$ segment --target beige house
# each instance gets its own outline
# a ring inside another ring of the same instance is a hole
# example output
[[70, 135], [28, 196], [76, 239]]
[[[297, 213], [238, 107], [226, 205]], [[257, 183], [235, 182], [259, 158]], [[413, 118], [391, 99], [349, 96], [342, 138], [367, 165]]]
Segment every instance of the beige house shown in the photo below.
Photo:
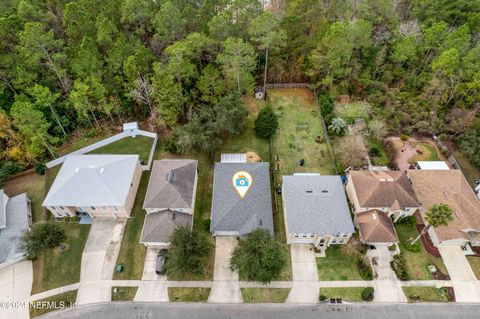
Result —
[[386, 171], [364, 170], [362, 171], [350, 171], [348, 175], [348, 180], [346, 188], [348, 197], [353, 205], [355, 213], [367, 211], [374, 209], [381, 211], [385, 213], [396, 221], [402, 217], [412, 215], [421, 207], [417, 200], [410, 181], [406, 173], [402, 171]]
[[131, 213], [141, 176], [142, 171], [138, 155], [71, 155], [66, 158], [42, 205], [46, 208], [57, 218], [61, 218], [65, 216], [75, 216], [79, 214], [87, 213], [93, 218], [103, 217], [116, 218], [128, 218]]
[[433, 206], [439, 204], [447, 204], [453, 211], [453, 219], [448, 225], [435, 228], [430, 227], [429, 234], [435, 246], [444, 245], [464, 245], [469, 242], [472, 246], [480, 246], [480, 203], [465, 177], [459, 169], [451, 169], [449, 170], [409, 170], [408, 175], [412, 182], [414, 191], [422, 205], [421, 214]]

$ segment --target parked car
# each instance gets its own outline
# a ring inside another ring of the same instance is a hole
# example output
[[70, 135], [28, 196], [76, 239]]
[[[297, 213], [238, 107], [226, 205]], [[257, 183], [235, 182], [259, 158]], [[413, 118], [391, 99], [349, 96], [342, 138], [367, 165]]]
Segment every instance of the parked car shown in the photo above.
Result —
[[159, 275], [165, 275], [166, 271], [166, 267], [165, 266], [168, 253], [167, 249], [161, 249], [158, 254], [157, 257], [156, 269], [156, 273]]

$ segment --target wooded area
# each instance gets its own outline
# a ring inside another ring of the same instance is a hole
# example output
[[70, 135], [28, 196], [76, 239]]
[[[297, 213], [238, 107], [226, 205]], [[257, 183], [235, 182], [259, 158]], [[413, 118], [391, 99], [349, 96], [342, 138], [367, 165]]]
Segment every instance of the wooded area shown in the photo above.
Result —
[[2, 165], [11, 167], [12, 163], [26, 167], [56, 155], [56, 149], [79, 127], [93, 135], [104, 126], [117, 125], [129, 118], [144, 119], [170, 139], [169, 148], [178, 151], [192, 150], [212, 153], [227, 135], [241, 132], [245, 124], [246, 109], [241, 98], [242, 94], [252, 94], [255, 84], [290, 82], [308, 82], [317, 86], [317, 91], [335, 98], [343, 93], [372, 103], [373, 118], [384, 120], [390, 133], [436, 134], [455, 140], [476, 165], [480, 166], [480, 124], [476, 123], [480, 91], [480, 0], [275, 0], [263, 3], [257, 0], [154, 1], [150, 0], [8, 0], [0, 2], [0, 136]]

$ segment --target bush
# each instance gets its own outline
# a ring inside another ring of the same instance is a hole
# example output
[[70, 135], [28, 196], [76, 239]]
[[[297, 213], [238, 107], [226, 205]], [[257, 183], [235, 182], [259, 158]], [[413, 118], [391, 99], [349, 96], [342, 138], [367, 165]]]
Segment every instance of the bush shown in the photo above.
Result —
[[276, 115], [271, 107], [267, 106], [261, 110], [258, 116], [255, 121], [255, 126], [254, 130], [259, 137], [265, 138], [269, 138], [274, 135], [278, 127], [278, 120]]
[[178, 149], [176, 141], [176, 138], [171, 138], [166, 140], [164, 146], [165, 150], [171, 153], [178, 153]]
[[83, 134], [84, 138], [93, 138], [97, 136], [99, 132], [98, 131], [97, 129], [93, 128], [91, 129], [86, 130]]
[[246, 277], [250, 281], [259, 281], [263, 283], [268, 283], [272, 280], [279, 277], [283, 269], [287, 265], [287, 260], [282, 246], [276, 242], [269, 232], [263, 229], [257, 229], [246, 236], [246, 238], [240, 241], [233, 252], [230, 262], [230, 266], [232, 270], [237, 271]]
[[25, 257], [30, 260], [34, 259], [40, 254], [44, 251], [52, 249], [57, 247], [65, 241], [67, 237], [64, 228], [57, 223], [53, 222], [46, 222], [33, 225], [30, 230], [25, 231], [22, 237], [22, 245], [25, 250]]
[[373, 276], [374, 278], [372, 267], [368, 264], [362, 259], [360, 259], [357, 261], [357, 265], [361, 278], [364, 280], [373, 280]]
[[35, 172], [39, 175], [44, 175], [46, 170], [46, 166], [42, 163], [36, 163], [34, 169], [35, 167]]
[[367, 301], [373, 301], [374, 297], [374, 288], [372, 287], [367, 287], [363, 289], [361, 295], [362, 300]]
[[409, 280], [410, 278], [406, 268], [406, 262], [403, 253], [393, 256], [393, 260], [391, 265], [397, 276], [399, 280]]
[[419, 252], [420, 250], [420, 241], [413, 243], [409, 240], [408, 240], [404, 242], [403, 245], [406, 250], [412, 252]]
[[203, 228], [206, 232], [210, 232], [211, 220], [209, 217], [208, 219], [206, 219], [202, 220], [202, 226]]
[[388, 250], [391, 251], [396, 251], [397, 246], [395, 245], [397, 244], [393, 244], [389, 246], [388, 245]]
[[0, 186], [3, 186], [4, 183], [8, 177], [20, 171], [21, 170], [21, 166], [13, 162], [7, 161], [0, 166]]
[[381, 154], [381, 152], [379, 148], [375, 146], [373, 146], [371, 147], [369, 152], [370, 156], [375, 157], [379, 157]]
[[403, 133], [401, 136], [401, 140], [403, 141], [407, 141], [409, 138], [409, 134]]
[[399, 219], [398, 219], [396, 223], [400, 225], [409, 225], [413, 226], [416, 225], [417, 219], [416, 221], [416, 217], [412, 215], [413, 216], [406, 216]]
[[320, 294], [319, 299], [321, 301], [325, 301], [327, 298], [328, 297], [322, 294]]
[[333, 100], [329, 94], [325, 93], [322, 93], [318, 95], [318, 101], [320, 109], [321, 114], [324, 119], [325, 122], [328, 126], [330, 124], [332, 119], [333, 119], [333, 113], [334, 105]]

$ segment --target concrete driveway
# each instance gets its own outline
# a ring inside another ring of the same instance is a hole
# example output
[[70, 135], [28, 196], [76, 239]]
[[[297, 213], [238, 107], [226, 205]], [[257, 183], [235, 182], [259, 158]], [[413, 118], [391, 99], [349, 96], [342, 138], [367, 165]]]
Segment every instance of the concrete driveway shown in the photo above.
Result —
[[239, 278], [238, 273], [230, 270], [230, 258], [237, 244], [237, 240], [236, 236], [217, 236], [216, 239], [214, 273], [214, 277], [212, 286], [208, 301], [211, 303], [242, 303], [243, 300], [239, 284]]
[[77, 303], [81, 305], [85, 304], [101, 302], [111, 302], [111, 285], [108, 281], [112, 279], [113, 273], [119, 252], [126, 222], [126, 219], [118, 219], [97, 218], [93, 222], [82, 256], [80, 283], [77, 298]]
[[292, 268], [293, 280], [293, 285], [288, 296], [286, 301], [287, 303], [306, 304], [318, 303], [319, 297], [318, 275], [314, 249], [312, 245], [308, 244], [290, 244]]
[[142, 280], [133, 301], [163, 302], [167, 302], [169, 301], [167, 285], [166, 284], [166, 276], [161, 276], [156, 274], [156, 261], [159, 249], [150, 247], [148, 247], [144, 264], [144, 268], [142, 276]]
[[472, 270], [471, 267], [460, 246], [440, 246], [438, 248], [450, 276], [455, 293], [456, 302], [480, 302], [480, 284]]
[[23, 304], [18, 304], [16, 308], [4, 306], [0, 306], [0, 318], [10, 319], [25, 318], [29, 319], [29, 314], [28, 303], [32, 285], [33, 278], [32, 261], [21, 261], [1, 269], [0, 270], [0, 302], [4, 303], [11, 302], [19, 302]]
[[[407, 299], [401, 287], [401, 284], [392, 268], [391, 269], [390, 263], [392, 260], [394, 252], [390, 252], [387, 246], [377, 246], [376, 249], [371, 249], [366, 253], [372, 264], [373, 269], [377, 276], [377, 278], [372, 282], [375, 290], [374, 295], [374, 302], [407, 302]], [[376, 264], [373, 263], [372, 259], [376, 259]]]

